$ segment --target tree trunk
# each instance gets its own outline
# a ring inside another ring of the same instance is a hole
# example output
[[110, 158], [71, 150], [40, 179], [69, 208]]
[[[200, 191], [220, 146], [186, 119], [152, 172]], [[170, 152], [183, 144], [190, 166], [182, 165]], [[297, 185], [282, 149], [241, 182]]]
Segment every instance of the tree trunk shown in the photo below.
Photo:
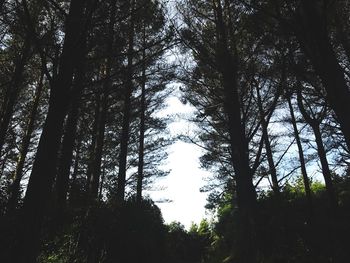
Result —
[[298, 104], [300, 110], [305, 120], [311, 127], [314, 133], [317, 149], [318, 155], [321, 163], [322, 171], [324, 178], [327, 192], [329, 200], [330, 214], [331, 223], [330, 228], [325, 228], [327, 237], [330, 243], [330, 251], [326, 251], [328, 252], [330, 257], [334, 257], [334, 237], [337, 235], [336, 230], [333, 225], [335, 223], [331, 221], [333, 221], [337, 212], [337, 207], [338, 207], [336, 194], [333, 185], [331, 173], [327, 159], [326, 152], [323, 144], [321, 132], [320, 127], [321, 120], [317, 120], [315, 116], [311, 117], [306, 110], [303, 104], [302, 97], [301, 89], [299, 88], [297, 92], [297, 96]]
[[[77, 70], [75, 78], [75, 82], [73, 88], [72, 95], [72, 99], [70, 105], [70, 110], [68, 116], [65, 130], [62, 143], [61, 153], [57, 175], [56, 180], [55, 190], [56, 206], [56, 216], [59, 223], [61, 217], [63, 216], [66, 205], [66, 202], [69, 185], [69, 178], [73, 155], [74, 146], [76, 138], [78, 120], [78, 116], [81, 97], [81, 94], [83, 90], [85, 69], [84, 62], [77, 66]], [[83, 57], [82, 60], [86, 60]]]
[[137, 203], [141, 204], [142, 198], [143, 181], [144, 175], [144, 170], [143, 172], [144, 164], [144, 148], [145, 128], [145, 91], [145, 81], [143, 80], [141, 86], [142, 84], [141, 105], [141, 112], [140, 127], [139, 148], [139, 156], [138, 167], [137, 188], [137, 192], [136, 197]]
[[350, 61], [350, 42], [349, 33], [350, 29], [347, 23], [346, 8], [347, 7], [342, 5], [342, 1], [338, 1], [334, 4], [336, 5], [335, 11], [336, 15], [334, 16], [336, 29], [336, 34], [344, 50], [348, 60], [349, 63]]
[[29, 117], [28, 122], [25, 133], [20, 150], [17, 164], [13, 179], [13, 182], [10, 189], [10, 195], [7, 206], [7, 212], [11, 214], [16, 207], [18, 202], [20, 191], [20, 183], [22, 179], [25, 160], [27, 156], [33, 131], [35, 126], [35, 122], [40, 100], [43, 88], [44, 80], [43, 81], [44, 76], [42, 72], [36, 91], [31, 111]]
[[306, 198], [308, 203], [309, 214], [311, 217], [312, 211], [312, 193], [310, 185], [310, 181], [307, 174], [305, 158], [304, 159], [304, 154], [298, 128], [297, 125], [293, 107], [291, 102], [291, 98], [287, 96], [287, 100], [291, 116], [291, 120], [293, 128], [294, 134], [298, 149], [299, 159], [304, 186]]
[[98, 198], [98, 193], [100, 180], [101, 170], [102, 157], [103, 151], [106, 120], [108, 109], [108, 94], [112, 86], [112, 81], [111, 77], [112, 65], [113, 65], [112, 60], [114, 41], [114, 28], [116, 16], [116, 1], [114, 0], [111, 3], [110, 21], [108, 26], [109, 36], [108, 34], [107, 51], [108, 56], [106, 63], [105, 79], [101, 96], [101, 107], [99, 110], [98, 125], [94, 153], [94, 160], [92, 168], [92, 174], [91, 179], [89, 183], [89, 197], [91, 201]]
[[6, 135], [13, 113], [14, 107], [21, 89], [21, 87], [23, 80], [23, 73], [25, 69], [25, 65], [30, 56], [31, 50], [30, 42], [28, 36], [23, 45], [22, 53], [15, 63], [15, 70], [9, 87], [7, 90], [1, 111], [0, 130], [0, 154], [2, 150], [5, 142]]
[[124, 105], [122, 127], [122, 132], [120, 142], [119, 168], [117, 184], [117, 201], [121, 204], [124, 200], [125, 193], [126, 175], [126, 170], [127, 158], [129, 139], [130, 119], [131, 111], [131, 99], [133, 88], [133, 62], [134, 40], [134, 18], [135, 2], [134, 0], [130, 0], [130, 17], [128, 39], [127, 69], [125, 86], [124, 99]]
[[71, 206], [76, 204], [78, 199], [77, 190], [77, 177], [79, 168], [80, 156], [80, 150], [82, 142], [83, 141], [79, 138], [76, 140], [78, 141], [77, 144], [75, 151], [74, 165], [71, 182], [69, 189], [69, 205]]
[[349, 119], [350, 113], [350, 92], [345, 79], [343, 70], [338, 61], [327, 33], [327, 26], [317, 10], [317, 4], [316, 0], [311, 0], [307, 1], [301, 1], [301, 6], [300, 15], [297, 22], [300, 28], [296, 31], [296, 34], [303, 50], [309, 58], [315, 70], [319, 76], [327, 92], [327, 100], [334, 111], [341, 127], [348, 149], [350, 149], [350, 123]]
[[95, 100], [96, 100], [95, 105], [94, 119], [91, 136], [92, 137], [91, 144], [89, 150], [89, 156], [88, 167], [86, 175], [87, 176], [85, 189], [87, 193], [89, 193], [90, 185], [91, 179], [92, 181], [92, 176], [95, 159], [95, 152], [97, 137], [98, 127], [100, 114], [101, 96], [97, 93]]
[[143, 168], [144, 170], [144, 149], [145, 129], [145, 125], [146, 103], [146, 67], [145, 63], [146, 55], [145, 24], [143, 27], [143, 44], [142, 65], [141, 88], [141, 94], [140, 117], [140, 126], [139, 147], [139, 151], [138, 170], [137, 185], [136, 200], [138, 204], [141, 204], [142, 198], [143, 183], [144, 173]]
[[321, 121], [314, 118], [309, 115], [306, 110], [303, 104], [301, 91], [299, 88], [297, 96], [298, 104], [301, 113], [305, 120], [311, 127], [314, 133], [317, 149], [318, 154], [321, 164], [322, 170], [328, 195], [330, 204], [330, 207], [333, 212], [335, 212], [337, 207], [337, 200], [332, 180], [332, 176], [330, 171], [325, 149], [323, 144], [322, 137], [320, 129], [320, 123]]
[[320, 130], [319, 125], [313, 125], [312, 128], [314, 133], [317, 146], [317, 151], [320, 159], [322, 170], [329, 199], [330, 203], [330, 207], [333, 212], [335, 212], [337, 208], [337, 199], [332, 180], [332, 176], [331, 173], [327, 159], [326, 152], [324, 147]]
[[[99, 112], [98, 125], [96, 142], [94, 152], [94, 160], [92, 168], [92, 174], [91, 179], [89, 183], [89, 197], [90, 201], [95, 200], [98, 196], [98, 192], [101, 170], [102, 157], [104, 142], [104, 137], [106, 121], [107, 111], [107, 99], [108, 97], [107, 90], [106, 88], [103, 94], [101, 94], [101, 107]], [[109, 85], [108, 83], [104, 85]]]
[[23, 210], [22, 224], [19, 230], [19, 236], [13, 250], [12, 258], [12, 262], [21, 263], [35, 263], [40, 247], [41, 228], [48, 205], [48, 201], [50, 198], [54, 175], [56, 174], [56, 160], [62, 134], [63, 124], [69, 102], [70, 92], [74, 68], [77, 58], [76, 54], [79, 53], [77, 49], [81, 40], [81, 33], [83, 21], [82, 17], [85, 1], [81, 0], [72, 0], [70, 6], [69, 14], [67, 18], [65, 39], [60, 60], [59, 71], [57, 77], [52, 84], [48, 112], [40, 139], [25, 197]]
[[266, 153], [269, 166], [269, 172], [271, 176], [272, 182], [272, 188], [275, 195], [278, 196], [280, 192], [275, 164], [274, 165], [273, 155], [270, 142], [269, 140], [268, 129], [268, 123], [265, 119], [265, 114], [263, 108], [260, 93], [258, 85], [256, 88], [257, 92], [258, 106], [260, 114], [261, 125], [263, 134], [262, 134], [265, 146]]
[[245, 133], [245, 128], [242, 123], [241, 116], [241, 109], [237, 85], [237, 58], [230, 53], [228, 45], [227, 29], [223, 17], [223, 12], [220, 1], [213, 1], [217, 17], [216, 25], [217, 35], [217, 60], [222, 79], [222, 83], [224, 90], [224, 109], [227, 114], [230, 139], [230, 143], [232, 152], [232, 161], [235, 173], [237, 192], [237, 199], [239, 218], [238, 223], [240, 227], [238, 237], [236, 258], [237, 262], [256, 262], [257, 258], [257, 245], [255, 225], [256, 223], [256, 194], [254, 186], [252, 182], [252, 176], [249, 163], [248, 150], [248, 145]]
[[71, 165], [72, 167], [73, 152], [77, 135], [79, 109], [84, 86], [86, 63], [86, 44], [87, 46], [86, 32], [84, 32], [82, 36], [81, 46], [77, 55], [77, 61], [75, 69], [75, 73], [74, 82], [72, 90], [72, 97], [70, 101], [70, 109], [67, 120], [62, 143], [61, 150], [61, 156], [60, 156], [55, 188], [56, 208], [56, 217], [58, 224], [62, 217], [67, 203], [67, 197], [69, 186], [69, 180]]

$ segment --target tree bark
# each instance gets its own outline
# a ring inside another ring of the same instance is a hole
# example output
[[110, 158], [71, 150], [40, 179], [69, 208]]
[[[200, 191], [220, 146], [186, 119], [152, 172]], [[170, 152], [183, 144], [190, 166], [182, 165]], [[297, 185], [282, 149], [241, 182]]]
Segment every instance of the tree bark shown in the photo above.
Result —
[[[101, 101], [101, 107], [99, 111], [98, 125], [96, 142], [94, 151], [94, 159], [92, 168], [91, 179], [89, 183], [89, 197], [90, 201], [95, 200], [98, 196], [98, 192], [101, 170], [102, 157], [104, 142], [104, 137], [106, 121], [107, 111], [107, 100], [108, 96], [107, 92], [108, 88], [100, 95], [102, 96]], [[107, 85], [109, 84], [104, 84]]]
[[125, 86], [124, 101], [124, 105], [122, 127], [122, 132], [120, 141], [121, 145], [120, 144], [119, 167], [117, 185], [117, 202], [122, 203], [124, 200], [125, 193], [126, 175], [127, 154], [128, 150], [129, 138], [130, 120], [131, 110], [131, 99], [133, 88], [133, 61], [134, 39], [134, 18], [135, 2], [134, 0], [130, 0], [130, 17], [128, 39], [127, 65], [126, 79]]
[[309, 213], [310, 216], [312, 213], [312, 193], [310, 185], [310, 181], [307, 172], [306, 168], [306, 164], [303, 150], [301, 140], [299, 135], [299, 131], [297, 125], [293, 107], [291, 102], [291, 98], [287, 96], [287, 100], [291, 116], [291, 120], [293, 128], [294, 134], [295, 139], [297, 144], [298, 150], [299, 159], [304, 186], [306, 198], [308, 203]]
[[139, 148], [138, 172], [137, 183], [137, 192], [136, 197], [137, 203], [141, 204], [142, 198], [143, 182], [144, 174], [144, 170], [143, 172], [144, 166], [144, 148], [145, 128], [145, 91], [145, 84], [143, 81], [142, 85], [141, 104], [141, 114], [140, 127]]
[[[78, 117], [81, 96], [83, 89], [84, 76], [85, 72], [84, 61], [77, 66], [77, 70], [75, 78], [75, 82], [73, 87], [71, 103], [64, 134], [63, 137], [61, 152], [56, 180], [55, 190], [56, 206], [56, 215], [58, 222], [63, 215], [66, 205], [67, 196], [69, 185], [69, 178], [71, 166], [72, 165], [73, 153], [77, 133]], [[86, 60], [83, 57], [82, 60]]]
[[350, 61], [350, 42], [349, 33], [350, 29], [348, 25], [347, 24], [346, 9], [347, 11], [346, 6], [342, 5], [342, 1], [338, 1], [334, 4], [336, 5], [335, 10], [336, 15], [334, 16], [336, 29], [336, 34], [344, 50], [348, 60], [349, 63]]
[[77, 58], [76, 54], [79, 53], [77, 49], [81, 40], [81, 33], [83, 21], [83, 12], [85, 1], [81, 0], [71, 0], [70, 9], [67, 19], [65, 37], [59, 67], [59, 72], [56, 79], [52, 82], [48, 112], [40, 139], [35, 159], [29, 181], [25, 197], [23, 210], [22, 224], [19, 230], [17, 242], [14, 246], [11, 262], [22, 263], [35, 263], [40, 246], [41, 229], [50, 196], [54, 176], [56, 172], [56, 160], [62, 134], [63, 124], [69, 102], [70, 92], [74, 68]]
[[2, 150], [5, 142], [6, 135], [13, 113], [14, 107], [17, 101], [18, 96], [20, 92], [23, 79], [23, 73], [25, 69], [25, 65], [29, 58], [31, 52], [31, 48], [29, 38], [28, 36], [27, 39], [24, 41], [22, 53], [17, 59], [15, 63], [15, 68], [11, 83], [5, 95], [5, 98], [2, 107], [1, 111], [0, 130], [0, 154]]
[[89, 183], [89, 197], [91, 201], [97, 199], [99, 195], [98, 194], [100, 180], [101, 170], [102, 158], [104, 143], [104, 138], [107, 114], [108, 110], [108, 94], [112, 86], [111, 72], [113, 64], [112, 60], [114, 41], [114, 27], [116, 19], [116, 1], [114, 0], [111, 3], [110, 21], [108, 27], [109, 34], [107, 42], [107, 52], [108, 56], [106, 62], [105, 80], [103, 86], [101, 97], [101, 108], [99, 109], [98, 124], [94, 153], [94, 160], [92, 168], [92, 174], [91, 179]]
[[224, 90], [224, 109], [227, 115], [230, 140], [230, 144], [232, 152], [232, 161], [235, 173], [237, 192], [237, 202], [238, 206], [240, 230], [238, 236], [238, 245], [236, 257], [237, 262], [256, 262], [257, 258], [257, 245], [255, 225], [256, 223], [256, 194], [252, 179], [251, 169], [249, 164], [248, 149], [248, 145], [245, 133], [245, 128], [242, 123], [241, 116], [241, 108], [238, 91], [237, 74], [238, 67], [236, 55], [232, 56], [228, 46], [228, 39], [226, 26], [223, 17], [223, 10], [220, 2], [214, 0], [213, 2], [216, 15], [217, 45], [217, 60], [222, 79], [222, 83]]
[[145, 24], [143, 27], [143, 44], [142, 65], [141, 88], [141, 94], [140, 117], [140, 126], [139, 147], [139, 151], [138, 170], [136, 198], [137, 203], [141, 205], [142, 197], [143, 184], [144, 172], [144, 151], [145, 129], [145, 125], [146, 103], [146, 65], [145, 58], [146, 60], [146, 55]]
[[85, 189], [87, 193], [89, 193], [90, 185], [90, 183], [92, 179], [93, 168], [95, 160], [95, 152], [97, 137], [98, 128], [100, 112], [101, 98], [99, 94], [97, 94], [95, 100], [96, 100], [95, 105], [94, 119], [91, 136], [92, 138], [91, 144], [89, 150], [89, 156], [88, 167], [86, 175], [87, 179], [86, 180], [86, 184]]
[[338, 206], [337, 203], [337, 199], [332, 179], [331, 171], [330, 171], [325, 149], [323, 143], [320, 129], [318, 125], [313, 125], [312, 127], [315, 137], [317, 147], [317, 151], [320, 159], [322, 170], [329, 199], [330, 203], [330, 207], [333, 212], [335, 212]]
[[30, 112], [25, 134], [22, 143], [20, 150], [17, 164], [13, 179], [13, 182], [10, 189], [10, 195], [7, 206], [7, 212], [12, 213], [16, 207], [19, 198], [20, 190], [20, 183], [22, 179], [23, 175], [23, 170], [25, 162], [28, 152], [32, 135], [35, 125], [36, 116], [37, 114], [43, 88], [44, 82], [44, 76], [42, 72], [40, 78], [36, 91], [31, 111]]
[[319, 76], [327, 93], [327, 99], [331, 107], [334, 111], [341, 127], [348, 149], [350, 149], [350, 123], [349, 119], [350, 113], [350, 92], [345, 79], [343, 70], [338, 61], [329, 38], [325, 22], [318, 10], [317, 6], [318, 4], [316, 0], [310, 0], [308, 1], [301, 1], [300, 15], [297, 17], [298, 21], [296, 22], [299, 27], [296, 31], [297, 38], [298, 38], [302, 48], [305, 53], [309, 58], [315, 70]]
[[303, 117], [313, 130], [317, 147], [317, 150], [320, 161], [325, 182], [326, 188], [328, 194], [330, 205], [331, 211], [335, 212], [337, 208], [337, 199], [333, 185], [331, 172], [329, 166], [325, 149], [323, 144], [322, 137], [320, 129], [320, 124], [321, 120], [317, 120], [317, 119], [310, 116], [306, 110], [303, 104], [301, 91], [299, 88], [297, 96], [298, 104], [301, 113], [302, 113]]
[[265, 146], [266, 153], [269, 166], [269, 172], [271, 176], [272, 182], [272, 188], [275, 195], [278, 196], [280, 192], [275, 163], [274, 165], [273, 155], [270, 142], [269, 140], [268, 129], [268, 123], [265, 118], [265, 114], [263, 108], [260, 93], [258, 85], [256, 88], [257, 92], [257, 99], [260, 116], [262, 130], [262, 134]]
[[77, 191], [77, 179], [79, 167], [80, 157], [80, 153], [82, 141], [81, 138], [77, 138], [77, 145], [75, 151], [74, 165], [71, 182], [69, 189], [69, 204], [70, 206], [74, 206], [77, 202], [78, 198]]

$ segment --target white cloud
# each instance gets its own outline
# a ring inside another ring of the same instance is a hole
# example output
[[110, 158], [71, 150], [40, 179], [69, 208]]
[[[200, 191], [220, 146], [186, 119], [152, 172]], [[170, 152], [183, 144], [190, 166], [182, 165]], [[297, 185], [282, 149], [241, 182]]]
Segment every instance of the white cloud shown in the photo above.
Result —
[[[164, 191], [155, 191], [149, 192], [151, 198], [155, 200], [169, 199], [173, 202], [167, 203], [157, 203], [161, 209], [165, 222], [169, 223], [173, 221], [179, 221], [188, 228], [192, 222], [199, 223], [205, 216], [205, 208], [207, 193], [200, 193], [200, 189], [205, 183], [203, 179], [210, 173], [200, 169], [199, 158], [202, 154], [201, 149], [194, 145], [184, 142], [178, 141], [169, 148], [169, 156], [167, 162], [166, 169], [171, 169], [170, 174], [166, 177], [159, 180], [156, 184], [155, 188], [161, 187], [165, 187]], [[185, 133], [191, 129], [191, 124], [185, 120], [187, 116], [191, 115], [194, 111], [193, 107], [182, 104], [177, 97], [170, 97], [167, 101], [168, 107], [161, 112], [160, 115], [176, 114], [186, 117], [182, 118], [178, 118], [170, 125], [169, 129], [174, 136], [180, 133]]]

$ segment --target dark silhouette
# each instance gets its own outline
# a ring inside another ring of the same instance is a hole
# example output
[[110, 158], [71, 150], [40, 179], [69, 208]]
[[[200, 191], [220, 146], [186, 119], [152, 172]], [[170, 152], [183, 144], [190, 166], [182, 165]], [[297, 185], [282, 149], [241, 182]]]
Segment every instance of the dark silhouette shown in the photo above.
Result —
[[[175, 263], [348, 262], [350, 258], [347, 239], [350, 235], [350, 92], [350, 4], [346, 1], [279, 1], [213, 0], [209, 1], [107, 0], [23, 1], [0, 1], [0, 262], [26, 263], [57, 262], [106, 263]], [[168, 146], [176, 141], [167, 125], [179, 116], [162, 115], [167, 99], [175, 96], [192, 105], [194, 112], [188, 121], [199, 128], [187, 133], [179, 134], [177, 139], [199, 146], [203, 151], [199, 162], [212, 176], [201, 190], [209, 192], [206, 208], [215, 215], [211, 221], [205, 219], [186, 230], [180, 222], [164, 223], [160, 209], [146, 194], [168, 171], [164, 170]]]

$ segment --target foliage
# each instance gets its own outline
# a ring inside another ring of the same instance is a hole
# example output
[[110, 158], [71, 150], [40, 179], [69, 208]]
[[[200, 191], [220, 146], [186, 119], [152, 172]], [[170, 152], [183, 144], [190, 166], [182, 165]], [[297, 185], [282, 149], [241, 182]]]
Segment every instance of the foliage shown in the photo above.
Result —
[[[313, 202], [314, 208], [311, 215], [308, 214], [308, 204], [301, 185], [298, 181], [293, 184], [286, 186], [281, 194], [281, 198], [277, 199], [273, 194], [267, 193], [260, 195], [258, 202], [259, 208], [259, 220], [256, 226], [259, 232], [260, 239], [259, 242], [260, 251], [259, 262], [277, 262], [287, 260], [287, 262], [327, 262], [331, 256], [338, 262], [345, 262], [349, 256], [344, 237], [350, 234], [350, 230], [349, 226], [346, 222], [350, 218], [349, 209], [350, 204], [348, 199], [339, 198], [339, 207], [338, 216], [334, 216], [330, 210], [324, 205], [327, 201], [324, 185], [318, 182], [313, 183]], [[208, 256], [208, 262], [217, 262], [229, 259], [234, 251], [232, 251], [237, 237], [235, 234], [239, 226], [237, 223], [237, 214], [230, 204], [222, 204], [218, 210], [218, 218], [214, 226], [213, 230], [215, 238]], [[348, 184], [347, 179], [342, 179], [337, 186], [338, 191], [344, 188], [344, 184]], [[330, 246], [328, 242], [330, 238], [336, 245]]]
[[[350, 198], [349, 160], [350, 144], [350, 37], [350, 4], [346, 1], [201, 0], [162, 1], [158, 0], [105, 0], [16, 1], [0, 0], [0, 262], [44, 262], [108, 263], [117, 262], [168, 262], [173, 263], [348, 262], [350, 257], [348, 249]], [[162, 168], [167, 156], [167, 148], [172, 142], [168, 128], [169, 118], [158, 116], [175, 86], [180, 86], [182, 100], [191, 104], [197, 110], [190, 120], [199, 127], [179, 138], [201, 147], [203, 154], [200, 158], [201, 167], [213, 173], [207, 185], [200, 190], [209, 192], [207, 207], [218, 217], [215, 222], [202, 221], [192, 225], [188, 231], [178, 222], [164, 224], [160, 210], [153, 201], [143, 197], [143, 191], [152, 188], [154, 182], [170, 173]], [[310, 178], [316, 174], [323, 177], [324, 184]]]

